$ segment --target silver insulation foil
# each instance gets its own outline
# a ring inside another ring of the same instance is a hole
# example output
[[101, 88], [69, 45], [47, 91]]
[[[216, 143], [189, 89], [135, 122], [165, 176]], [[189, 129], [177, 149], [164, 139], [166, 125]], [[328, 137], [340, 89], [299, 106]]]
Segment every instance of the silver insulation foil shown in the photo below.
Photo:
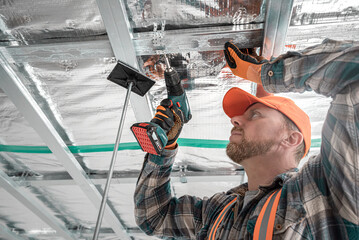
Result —
[[[50, 0], [28, 1], [5, 0], [0, 2], [0, 44], [1, 64], [5, 61], [9, 64], [67, 146], [72, 150], [72, 154], [97, 187], [102, 193], [123, 106], [126, 90], [106, 79], [116, 63], [96, 1], [58, 1]], [[181, 146], [173, 169], [172, 190], [175, 196], [189, 194], [201, 197], [227, 190], [247, 180], [242, 168], [228, 159], [223, 146], [228, 140], [231, 127], [230, 121], [222, 109], [222, 99], [227, 90], [235, 85], [251, 92], [251, 84], [246, 80], [233, 76], [226, 64], [221, 50], [201, 47], [194, 44], [177, 51], [168, 51], [171, 64], [179, 73], [190, 102], [193, 118], [183, 129], [179, 142]], [[50, 152], [46, 143], [31, 126], [4, 91], [0, 88], [0, 170], [13, 179], [23, 193], [34, 197], [47, 213], [57, 218], [78, 239], [91, 239], [96, 222], [98, 210], [85, 195], [67, 172], [60, 159]], [[255, 28], [261, 30], [265, 14], [265, 1], [175, 0], [168, 1], [150, 0], [144, 1], [128, 0], [123, 2], [134, 39], [140, 71], [157, 82], [147, 94], [152, 112], [166, 95], [163, 73], [164, 63], [161, 54], [166, 52], [166, 48], [156, 48], [152, 37], [155, 32], [174, 31], [179, 37], [179, 41], [186, 43], [187, 32], [196, 29], [202, 31], [215, 28], [221, 30], [236, 26], [245, 31]], [[311, 1], [295, 0], [293, 7], [293, 12], [283, 51], [300, 50], [308, 46], [319, 43], [325, 38], [358, 40], [358, 18], [359, 4], [355, 1]], [[144, 235], [136, 226], [133, 214], [133, 193], [138, 173], [142, 165], [144, 153], [140, 151], [129, 128], [136, 120], [133, 108], [129, 106], [122, 136], [113, 179], [109, 195], [109, 203], [129, 234], [135, 239], [156, 239]], [[21, 202], [0, 186], [0, 239], [9, 239], [6, 231], [26, 239], [64, 239]], [[319, 153], [321, 128], [330, 100], [310, 92], [303, 94], [280, 94], [291, 98], [309, 115], [312, 123], [312, 136], [313, 142], [310, 155]], [[99, 239], [118, 239], [108, 223], [103, 222]], [[245, 39], [249, 43], [264, 39]], [[191, 146], [191, 141], [195, 142], [197, 146]], [[222, 36], [216, 36], [215, 43]]]
[[197, 28], [208, 26], [219, 26], [224, 25], [256, 23], [264, 21], [264, 3], [260, 0], [253, 1], [247, 0], [236, 1], [222, 0], [209, 1], [193, 0], [170, 0], [168, 1], [153, 0], [149, 1], [125, 1], [131, 26], [134, 32], [147, 31], [157, 25], [160, 27], [165, 24], [167, 30], [174, 29]]

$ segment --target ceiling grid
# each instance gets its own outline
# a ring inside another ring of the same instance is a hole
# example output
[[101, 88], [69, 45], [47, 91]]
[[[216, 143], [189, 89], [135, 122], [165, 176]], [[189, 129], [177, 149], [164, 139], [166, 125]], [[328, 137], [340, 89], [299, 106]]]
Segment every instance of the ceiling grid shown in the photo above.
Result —
[[[63, 141], [40, 108], [25, 87], [24, 87], [19, 78], [6, 61], [1, 57], [2, 64], [0, 66], [0, 77], [2, 80], [0, 86], [5, 92], [35, 130], [48, 146], [60, 162], [62, 162], [64, 166], [77, 184], [88, 198], [89, 198], [96, 208], [100, 206], [101, 196], [97, 189], [88, 177], [80, 165], [71, 153], [67, 146]], [[129, 238], [115, 213], [114, 213], [109, 206], [105, 210], [105, 215], [104, 217], [106, 222], [111, 225], [116, 234], [124, 239]]]

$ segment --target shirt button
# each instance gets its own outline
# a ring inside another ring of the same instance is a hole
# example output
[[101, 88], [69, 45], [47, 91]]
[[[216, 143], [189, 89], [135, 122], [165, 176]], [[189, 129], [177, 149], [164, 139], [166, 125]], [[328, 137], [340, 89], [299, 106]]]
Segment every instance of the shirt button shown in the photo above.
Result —
[[271, 71], [268, 71], [268, 76], [272, 77], [274, 75], [273, 71], [269, 70]]
[[282, 225], [280, 224], [276, 224], [276, 230], [281, 230], [282, 229]]

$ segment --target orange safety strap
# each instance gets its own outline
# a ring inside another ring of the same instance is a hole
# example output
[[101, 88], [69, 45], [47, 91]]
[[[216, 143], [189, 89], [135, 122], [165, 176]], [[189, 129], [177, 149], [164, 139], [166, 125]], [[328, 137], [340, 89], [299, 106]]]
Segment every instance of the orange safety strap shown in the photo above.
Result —
[[274, 227], [275, 217], [281, 194], [282, 189], [278, 189], [278, 190], [272, 193], [265, 203], [261, 210], [256, 222], [254, 233], [253, 240], [271, 240], [273, 236], [273, 231]]
[[215, 240], [216, 235], [218, 227], [219, 227], [224, 217], [233, 204], [236, 202], [237, 198], [237, 197], [230, 202], [226, 205], [217, 217], [214, 224], [211, 229], [210, 232], [208, 239], [209, 240]]

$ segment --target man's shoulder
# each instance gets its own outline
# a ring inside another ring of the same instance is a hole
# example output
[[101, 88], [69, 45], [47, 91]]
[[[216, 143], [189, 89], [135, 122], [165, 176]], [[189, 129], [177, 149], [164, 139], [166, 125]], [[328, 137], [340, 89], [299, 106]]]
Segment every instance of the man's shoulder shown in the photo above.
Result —
[[320, 155], [316, 155], [309, 158], [297, 171], [293, 171], [285, 173], [285, 178], [283, 181], [283, 187], [285, 190], [287, 197], [291, 199], [304, 199], [313, 197], [313, 195], [327, 195], [327, 184], [325, 180], [324, 170], [322, 167], [322, 163]]

